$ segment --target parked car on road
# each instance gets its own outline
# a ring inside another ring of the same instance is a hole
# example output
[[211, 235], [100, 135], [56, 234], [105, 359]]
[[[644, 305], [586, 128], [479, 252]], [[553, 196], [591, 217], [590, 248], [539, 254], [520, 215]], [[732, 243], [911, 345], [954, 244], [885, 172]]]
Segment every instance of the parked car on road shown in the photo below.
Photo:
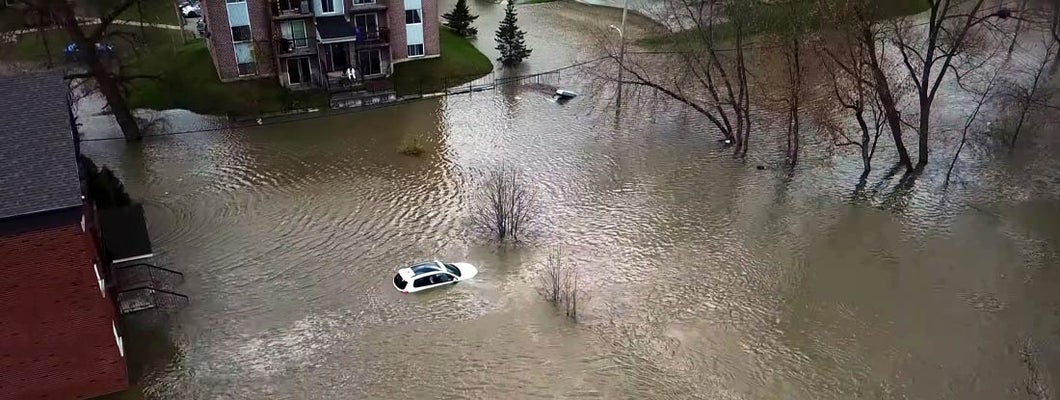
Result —
[[182, 2], [180, 5], [180, 10], [182, 15], [186, 18], [195, 18], [201, 16], [201, 5], [197, 2]]
[[[111, 45], [103, 43], [96, 43], [95, 47], [98, 56], [102, 58], [108, 57], [114, 55], [114, 49]], [[79, 61], [78, 52], [78, 47], [76, 43], [71, 42], [63, 50], [65, 56], [72, 61]]]
[[468, 263], [444, 263], [440, 261], [434, 260], [417, 264], [410, 267], [400, 269], [394, 277], [394, 287], [404, 293], [412, 293], [456, 283], [474, 277], [478, 272], [477, 268]]

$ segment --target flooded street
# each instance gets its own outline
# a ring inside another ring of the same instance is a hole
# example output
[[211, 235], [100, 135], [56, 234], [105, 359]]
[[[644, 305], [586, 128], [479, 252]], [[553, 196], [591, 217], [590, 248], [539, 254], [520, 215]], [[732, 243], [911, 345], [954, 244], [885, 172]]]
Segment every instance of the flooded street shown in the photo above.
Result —
[[[148, 399], [372, 399], [377, 398], [1030, 399], [1029, 382], [1036, 373], [1054, 399], [1060, 395], [1060, 208], [1055, 139], [1040, 134], [1036, 144], [1010, 157], [981, 154], [960, 171], [961, 181], [943, 190], [944, 162], [936, 162], [911, 188], [895, 188], [899, 177], [887, 178], [888, 154], [881, 156], [864, 189], [855, 195], [861, 163], [853, 152], [838, 151], [834, 158], [813, 149], [793, 174], [773, 167], [784, 152], [757, 136], [747, 163], [735, 160], [718, 145], [707, 120], [669, 102], [628, 110], [618, 124], [577, 76], [565, 76], [559, 84], [584, 94], [562, 106], [533, 88], [513, 87], [374, 110], [250, 128], [149, 138], [140, 143], [89, 140], [82, 149], [99, 164], [113, 167], [133, 196], [144, 202], [158, 262], [187, 275], [180, 290], [192, 300], [159, 328], [127, 327], [133, 377]], [[469, 211], [480, 172], [503, 162], [517, 164], [532, 179], [544, 206], [537, 234], [524, 247], [498, 248], [471, 235]], [[534, 54], [521, 72], [536, 72], [585, 60], [595, 31], [618, 13], [567, 3], [548, 3], [519, 9]], [[537, 277], [549, 247], [559, 247], [583, 272], [591, 299], [580, 322], [570, 322], [537, 295]], [[470, 261], [482, 271], [471, 281], [418, 295], [397, 293], [390, 280], [398, 267], [427, 258]], [[492, 48], [492, 29], [500, 15], [481, 12], [479, 48]], [[211, 121], [172, 111], [171, 129], [199, 129]], [[396, 149], [410, 136], [428, 141], [422, 157], [401, 156]], [[87, 138], [110, 135], [88, 129]]]

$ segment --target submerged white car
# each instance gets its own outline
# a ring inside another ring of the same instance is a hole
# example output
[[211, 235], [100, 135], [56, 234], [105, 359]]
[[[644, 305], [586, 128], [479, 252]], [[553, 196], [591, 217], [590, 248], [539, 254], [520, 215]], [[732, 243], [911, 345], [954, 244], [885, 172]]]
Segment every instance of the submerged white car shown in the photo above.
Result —
[[472, 278], [478, 273], [477, 268], [467, 263], [445, 263], [435, 260], [417, 264], [407, 268], [400, 269], [394, 278], [394, 287], [404, 293], [412, 293], [451, 284]]

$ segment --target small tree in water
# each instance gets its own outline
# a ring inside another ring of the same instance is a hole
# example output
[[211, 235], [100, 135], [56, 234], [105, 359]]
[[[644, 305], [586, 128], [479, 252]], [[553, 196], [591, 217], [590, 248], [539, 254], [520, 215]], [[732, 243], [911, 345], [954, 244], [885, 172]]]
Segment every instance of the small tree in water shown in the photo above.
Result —
[[499, 28], [496, 33], [496, 40], [498, 44], [495, 48], [500, 52], [500, 56], [497, 60], [502, 62], [504, 66], [513, 66], [518, 64], [530, 56], [532, 49], [526, 47], [524, 38], [525, 32], [520, 30], [517, 25], [517, 16], [514, 7], [514, 0], [508, 0], [505, 13], [505, 17], [502, 21]]
[[554, 306], [563, 311], [568, 318], [576, 321], [580, 310], [584, 309], [584, 303], [589, 295], [580, 282], [580, 272], [577, 265], [564, 262], [562, 253], [553, 247], [550, 251], [539, 276], [539, 293]]
[[444, 14], [443, 17], [446, 21], [446, 25], [455, 31], [459, 35], [465, 37], [473, 36], [477, 34], [477, 28], [471, 25], [478, 17], [477, 15], [472, 15], [467, 5], [466, 0], [458, 0], [454, 8], [451, 12]]
[[499, 241], [518, 241], [521, 235], [533, 221], [538, 212], [538, 205], [535, 192], [530, 184], [517, 169], [509, 165], [504, 165], [487, 171], [483, 184], [477, 192], [476, 204], [472, 216], [475, 225], [492, 236]]

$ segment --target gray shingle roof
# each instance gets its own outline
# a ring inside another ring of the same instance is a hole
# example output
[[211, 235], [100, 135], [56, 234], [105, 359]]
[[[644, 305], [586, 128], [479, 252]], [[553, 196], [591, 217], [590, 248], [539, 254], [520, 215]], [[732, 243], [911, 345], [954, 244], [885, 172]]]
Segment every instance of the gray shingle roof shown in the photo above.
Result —
[[81, 192], [73, 136], [69, 122], [67, 97], [69, 89], [61, 74], [48, 72], [0, 76], [0, 219], [38, 212], [77, 206], [81, 204]]

